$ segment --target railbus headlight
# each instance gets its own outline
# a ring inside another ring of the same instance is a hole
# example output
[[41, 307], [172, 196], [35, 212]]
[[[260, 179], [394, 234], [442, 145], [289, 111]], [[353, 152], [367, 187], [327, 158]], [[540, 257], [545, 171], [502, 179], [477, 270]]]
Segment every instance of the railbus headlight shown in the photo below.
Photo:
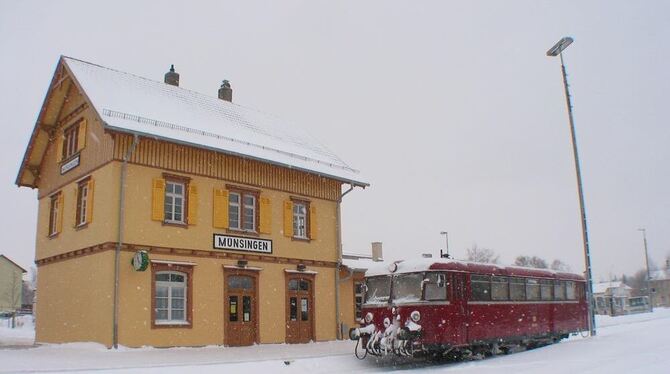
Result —
[[416, 311], [411, 312], [410, 317], [412, 321], [416, 323], [420, 321], [421, 317], [421, 316], [420, 312], [415, 310]]
[[368, 312], [365, 317], [365, 322], [367, 323], [371, 323], [373, 319], [373, 314], [370, 312]]

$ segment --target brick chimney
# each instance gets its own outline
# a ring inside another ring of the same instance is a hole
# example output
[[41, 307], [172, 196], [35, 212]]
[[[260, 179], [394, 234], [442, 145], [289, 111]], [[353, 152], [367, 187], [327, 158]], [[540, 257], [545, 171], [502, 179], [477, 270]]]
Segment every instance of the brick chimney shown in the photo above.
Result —
[[383, 261], [382, 242], [372, 242], [372, 260], [376, 262], [379, 262]]
[[171, 65], [171, 67], [169, 71], [165, 74], [164, 78], [164, 82], [167, 84], [179, 87], [179, 74], [175, 72], [174, 65]]
[[230, 102], [232, 102], [232, 89], [229, 81], [227, 80], [223, 80], [221, 86], [218, 91], [218, 95], [219, 99], [224, 100]]

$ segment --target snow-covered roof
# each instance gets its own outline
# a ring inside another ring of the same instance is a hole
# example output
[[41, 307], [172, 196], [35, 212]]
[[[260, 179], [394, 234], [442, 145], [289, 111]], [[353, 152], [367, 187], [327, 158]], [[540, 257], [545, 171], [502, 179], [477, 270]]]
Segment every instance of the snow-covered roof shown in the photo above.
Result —
[[384, 264], [388, 267], [388, 263], [378, 261], [374, 261], [368, 258], [352, 259], [343, 258], [342, 264], [353, 270], [358, 271], [362, 271], [364, 272], [373, 267], [380, 266]]
[[384, 275], [390, 274], [389, 265], [393, 263], [397, 264], [397, 268], [392, 273], [396, 274], [403, 273], [419, 272], [433, 270], [461, 271], [470, 272], [475, 272], [493, 275], [504, 276], [543, 277], [557, 277], [560, 279], [584, 281], [583, 276], [576, 274], [559, 272], [549, 269], [541, 269], [524, 267], [499, 265], [497, 264], [473, 262], [442, 258], [419, 258], [400, 261], [391, 261], [371, 267], [366, 273], [366, 276]]
[[613, 289], [622, 287], [626, 289], [630, 289], [630, 287], [624, 284], [620, 281], [613, 281], [609, 282], [602, 282], [593, 284], [593, 293], [603, 293], [607, 292], [608, 289]]
[[669, 280], [670, 278], [670, 270], [655, 270], [650, 273], [650, 279], [653, 280]]
[[109, 129], [152, 137], [268, 162], [313, 173], [363, 187], [368, 185], [360, 176], [358, 171], [351, 167], [305, 131], [272, 116], [240, 105], [196, 92], [72, 58], [63, 56], [63, 61], [86, 96]]

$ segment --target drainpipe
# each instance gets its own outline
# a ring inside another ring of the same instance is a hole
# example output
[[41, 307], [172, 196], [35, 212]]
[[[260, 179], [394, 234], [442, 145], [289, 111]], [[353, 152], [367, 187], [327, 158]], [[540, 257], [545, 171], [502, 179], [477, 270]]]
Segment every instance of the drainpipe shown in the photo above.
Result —
[[113, 348], [118, 350], [118, 334], [119, 302], [119, 289], [120, 267], [120, 255], [123, 238], [124, 217], [125, 205], [125, 182], [127, 171], [127, 164], [135, 149], [139, 141], [138, 135], [134, 135], [132, 144], [125, 154], [121, 168], [119, 199], [119, 214], [118, 219], [117, 242], [115, 252], [114, 272], [115, 270], [114, 289], [113, 316]]
[[342, 250], [341, 227], [341, 210], [340, 205], [344, 196], [346, 195], [354, 189], [354, 185], [352, 183], [349, 188], [343, 193], [339, 197], [336, 208], [336, 235], [338, 255], [335, 276], [335, 301], [336, 323], [336, 334], [337, 340], [342, 340], [340, 313], [340, 299], [339, 295], [340, 277], [340, 271], [342, 263]]

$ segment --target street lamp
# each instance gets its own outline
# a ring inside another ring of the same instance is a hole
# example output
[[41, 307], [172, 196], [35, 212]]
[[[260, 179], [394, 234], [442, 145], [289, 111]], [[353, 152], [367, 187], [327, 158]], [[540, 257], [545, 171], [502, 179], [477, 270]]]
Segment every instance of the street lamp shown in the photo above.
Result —
[[446, 258], [450, 258], [449, 252], [449, 248], [448, 233], [447, 231], [441, 231], [440, 233], [441, 235], [445, 235], [446, 245]]
[[640, 228], [637, 230], [643, 233], [644, 248], [645, 252], [646, 272], [647, 272], [646, 283], [648, 294], [650, 306], [650, 312], [653, 312], [653, 296], [651, 288], [651, 284], [648, 252], [646, 234], [646, 228]]
[[589, 329], [591, 336], [596, 336], [595, 320], [592, 297], [593, 293], [591, 264], [586, 216], [584, 204], [584, 200], [580, 165], [575, 130], [572, 108], [567, 79], [566, 71], [563, 59], [562, 53], [574, 40], [570, 37], [564, 37], [545, 53], [551, 57], [559, 56], [560, 58], [563, 81], [567, 107], [568, 111], [572, 145], [577, 180], [582, 231], [587, 283], [587, 290], [586, 294], [588, 302], [589, 325]]

